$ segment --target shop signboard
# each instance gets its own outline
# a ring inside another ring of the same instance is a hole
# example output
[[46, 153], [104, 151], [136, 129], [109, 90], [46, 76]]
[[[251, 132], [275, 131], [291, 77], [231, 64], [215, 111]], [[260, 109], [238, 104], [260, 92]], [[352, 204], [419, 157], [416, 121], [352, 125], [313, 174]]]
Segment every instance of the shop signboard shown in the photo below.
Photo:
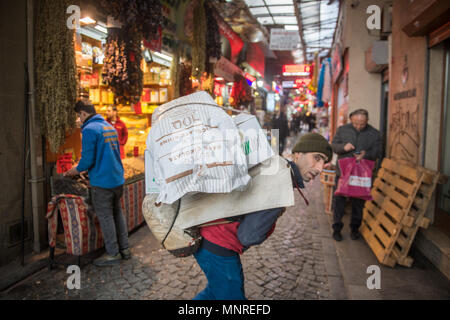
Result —
[[299, 32], [295, 30], [287, 30], [280, 28], [271, 28], [270, 43], [270, 50], [287, 51], [291, 51], [299, 48], [300, 44], [300, 39]]
[[275, 94], [271, 92], [270, 91], [267, 95], [266, 108], [268, 113], [269, 112], [274, 112], [275, 108]]
[[253, 83], [255, 80], [256, 82], [256, 77], [253, 76], [248, 73], [245, 73], [244, 76], [246, 79]]
[[301, 65], [283, 65], [282, 68], [282, 72], [283, 76], [304, 76], [309, 77], [311, 74], [311, 66], [303, 64], [299, 64]]
[[282, 83], [282, 87], [285, 88], [294, 88], [295, 86], [295, 82], [293, 81], [283, 81]]
[[219, 61], [215, 64], [214, 73], [216, 76], [224, 78], [227, 82], [233, 82], [234, 80], [234, 74], [239, 73], [237, 74], [241, 74], [243, 73], [241, 69], [224, 57], [222, 56]]
[[249, 65], [262, 76], [264, 76], [265, 72], [265, 56], [263, 51], [259, 43], [250, 43], [248, 47], [247, 53], [247, 57], [246, 59]]
[[235, 64], [237, 63], [238, 56], [244, 45], [244, 43], [237, 33], [235, 33], [231, 27], [214, 11], [213, 14], [217, 22], [219, 29], [220, 34], [225, 37], [229, 44], [231, 52], [229, 57], [231, 62]]

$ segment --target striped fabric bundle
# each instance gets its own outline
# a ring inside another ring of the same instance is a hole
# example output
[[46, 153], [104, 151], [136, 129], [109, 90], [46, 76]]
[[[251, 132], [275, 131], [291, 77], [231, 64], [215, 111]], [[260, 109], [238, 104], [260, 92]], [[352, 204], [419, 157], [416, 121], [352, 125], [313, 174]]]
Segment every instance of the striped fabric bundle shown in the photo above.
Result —
[[145, 190], [144, 179], [132, 183], [124, 185], [124, 189], [123, 194], [121, 198], [121, 205], [122, 211], [126, 221], [128, 232], [130, 232], [135, 229], [139, 226], [144, 222], [144, 218], [142, 210], [142, 205], [144, 198], [145, 194]]
[[83, 255], [103, 247], [103, 237], [98, 219], [94, 214], [88, 214], [88, 207], [82, 197], [73, 195], [62, 194], [54, 196], [48, 204], [46, 217], [49, 221], [48, 225], [49, 237], [49, 245], [54, 248], [56, 245], [56, 237], [58, 225], [58, 212], [60, 213], [63, 223], [66, 247], [66, 253], [77, 256]]
[[228, 193], [234, 190], [243, 190], [250, 181], [246, 158], [241, 146], [241, 138], [238, 130], [232, 118], [223, 110], [219, 107], [207, 92], [201, 91], [169, 102], [157, 108], [152, 116], [152, 128], [147, 138], [147, 151], [149, 156], [146, 160], [145, 168], [148, 178], [148, 171], [154, 174], [156, 184], [160, 185], [160, 192], [156, 201], [171, 204], [189, 192], [216, 193]]

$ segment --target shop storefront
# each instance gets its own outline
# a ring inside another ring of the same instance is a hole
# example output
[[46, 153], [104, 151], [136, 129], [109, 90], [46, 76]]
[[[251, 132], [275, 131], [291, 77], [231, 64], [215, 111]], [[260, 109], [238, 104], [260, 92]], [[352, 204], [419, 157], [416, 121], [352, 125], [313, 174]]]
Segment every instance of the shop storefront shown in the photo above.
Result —
[[[449, 176], [450, 127], [448, 119], [449, 103], [449, 32], [448, 15], [450, 8], [450, 3], [443, 1], [416, 1], [412, 4], [406, 1], [399, 1], [393, 3], [392, 52], [389, 68], [389, 99], [386, 156], [407, 161], [415, 166], [422, 166]], [[427, 229], [420, 229], [414, 243], [418, 250], [432, 262], [441, 272], [450, 277], [448, 266], [450, 260], [446, 248], [450, 234], [449, 182], [443, 179], [437, 188], [426, 214], [433, 224]]]
[[[192, 1], [190, 7], [185, 3], [173, 3], [163, 2], [162, 9], [163, 19], [152, 38], [135, 39], [128, 33], [123, 34], [124, 26], [110, 16], [106, 16], [99, 8], [85, 0], [85, 6], [81, 6], [81, 26], [75, 30], [73, 51], [67, 53], [76, 56], [76, 77], [77, 97], [89, 100], [95, 106], [97, 113], [107, 119], [113, 105], [117, 110], [117, 115], [127, 128], [128, 136], [122, 157], [125, 179], [124, 191], [121, 203], [129, 231], [134, 230], [143, 223], [142, 204], [145, 194], [145, 167], [144, 154], [146, 147], [146, 138], [152, 126], [152, 113], [161, 105], [176, 98], [200, 90], [207, 91], [216, 97], [219, 105], [228, 106], [236, 74], [242, 74], [242, 70], [229, 60], [220, 56], [220, 51], [211, 52], [211, 48], [220, 48], [220, 43], [215, 43], [218, 39], [211, 36], [205, 31], [219, 29], [214, 24], [212, 8], [205, 4], [200, 11], [199, 6], [203, 1]], [[63, 159], [72, 159], [72, 165], [76, 165], [81, 157], [81, 131], [79, 127], [70, 128], [66, 133], [65, 141], [56, 152], [52, 152], [48, 146], [46, 159], [48, 170], [47, 178], [52, 180], [64, 171], [58, 164]], [[207, 44], [206, 48], [194, 40], [198, 37], [205, 37]], [[199, 28], [200, 22], [207, 23], [208, 28]], [[198, 14], [206, 16], [206, 20], [196, 19]], [[205, 64], [199, 62], [202, 57], [208, 57]], [[49, 190], [48, 196], [54, 195], [54, 190]], [[216, 78], [214, 82], [214, 69]]]

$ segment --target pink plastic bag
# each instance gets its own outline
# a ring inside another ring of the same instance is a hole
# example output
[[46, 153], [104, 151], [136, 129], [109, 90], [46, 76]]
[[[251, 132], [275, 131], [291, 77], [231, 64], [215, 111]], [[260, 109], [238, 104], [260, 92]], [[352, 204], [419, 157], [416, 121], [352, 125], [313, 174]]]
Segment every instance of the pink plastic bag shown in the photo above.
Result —
[[372, 180], [372, 173], [375, 163], [375, 161], [364, 159], [358, 162], [353, 156], [352, 158], [345, 158], [338, 160], [339, 165], [341, 172], [341, 176], [339, 179], [337, 188], [334, 195], [347, 197], [358, 198], [365, 200], [372, 200], [371, 192]]

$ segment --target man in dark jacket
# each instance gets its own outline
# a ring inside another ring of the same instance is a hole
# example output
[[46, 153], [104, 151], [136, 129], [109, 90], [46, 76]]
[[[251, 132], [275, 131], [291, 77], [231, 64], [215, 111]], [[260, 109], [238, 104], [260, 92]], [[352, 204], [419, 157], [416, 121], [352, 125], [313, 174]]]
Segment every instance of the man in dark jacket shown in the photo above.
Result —
[[84, 171], [88, 171], [90, 181], [92, 202], [102, 230], [105, 244], [106, 254], [94, 261], [94, 265], [101, 266], [106, 266], [120, 263], [121, 258], [127, 259], [131, 257], [128, 240], [128, 230], [121, 210], [120, 199], [123, 193], [124, 171], [120, 156], [119, 143], [116, 130], [101, 116], [97, 114], [93, 105], [79, 100], [74, 109], [82, 123], [82, 154], [78, 165], [64, 174], [68, 176], [74, 176]]
[[[217, 224], [201, 228], [202, 243], [199, 249], [194, 255], [199, 265], [207, 277], [208, 283], [205, 289], [196, 296], [194, 300], [245, 300], [244, 277], [240, 259], [240, 255], [252, 245], [260, 244], [271, 235], [275, 228], [276, 222], [285, 208], [275, 208], [252, 213], [239, 217], [228, 219], [222, 219], [215, 221]], [[294, 161], [289, 161], [293, 186], [297, 188], [302, 195], [300, 188], [304, 188], [303, 181], [307, 182], [320, 175], [325, 163], [330, 161], [332, 156], [332, 150], [327, 140], [317, 133], [311, 133], [303, 136], [294, 147], [292, 151]], [[253, 219], [249, 228], [244, 231], [240, 228], [248, 217]]]
[[285, 146], [286, 139], [289, 135], [289, 126], [287, 117], [286, 112], [286, 106], [282, 107], [278, 117], [273, 119], [272, 128], [274, 129], [278, 129], [279, 131], [279, 152], [280, 156], [283, 153]]
[[[358, 160], [367, 159], [376, 161], [381, 155], [382, 142], [380, 132], [368, 124], [368, 112], [363, 109], [354, 110], [350, 115], [350, 119], [351, 123], [339, 127], [332, 143], [333, 150], [338, 156], [338, 160], [343, 158], [354, 157]], [[342, 218], [345, 212], [345, 207], [347, 198], [340, 196], [334, 196], [334, 212], [333, 237], [337, 242], [342, 240], [341, 231], [343, 227]], [[362, 213], [365, 200], [354, 198], [348, 198], [352, 201], [351, 232], [351, 239], [356, 240], [359, 238], [359, 229], [362, 219]], [[336, 188], [338, 184], [340, 176], [340, 169], [337, 165], [336, 182]]]

